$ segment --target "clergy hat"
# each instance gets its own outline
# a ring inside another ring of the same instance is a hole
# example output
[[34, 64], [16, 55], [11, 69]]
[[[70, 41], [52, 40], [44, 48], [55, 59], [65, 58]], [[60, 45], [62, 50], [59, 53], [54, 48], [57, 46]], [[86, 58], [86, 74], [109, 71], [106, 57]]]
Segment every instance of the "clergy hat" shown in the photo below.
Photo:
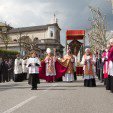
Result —
[[90, 48], [86, 48], [85, 51], [86, 53], [88, 49], [90, 52]]
[[48, 54], [51, 53], [51, 49], [49, 48], [48, 47], [46, 51]]

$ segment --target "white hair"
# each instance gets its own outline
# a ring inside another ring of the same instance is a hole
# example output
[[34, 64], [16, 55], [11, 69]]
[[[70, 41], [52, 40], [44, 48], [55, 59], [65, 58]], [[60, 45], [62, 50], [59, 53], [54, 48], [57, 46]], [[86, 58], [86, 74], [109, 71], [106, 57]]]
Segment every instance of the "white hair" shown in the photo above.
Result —
[[110, 45], [113, 44], [113, 38], [109, 40]]
[[105, 47], [109, 48], [110, 46], [110, 44], [106, 44], [108, 45]]

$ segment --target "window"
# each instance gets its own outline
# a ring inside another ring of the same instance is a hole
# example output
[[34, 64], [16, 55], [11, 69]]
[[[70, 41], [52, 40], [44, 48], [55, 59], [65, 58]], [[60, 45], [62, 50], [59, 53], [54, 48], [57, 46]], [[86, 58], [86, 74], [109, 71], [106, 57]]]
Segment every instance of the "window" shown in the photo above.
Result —
[[50, 32], [50, 37], [53, 37], [53, 31]]
[[17, 42], [17, 39], [12, 40], [15, 42]]
[[36, 36], [33, 41], [36, 42], [38, 41], [38, 38]]

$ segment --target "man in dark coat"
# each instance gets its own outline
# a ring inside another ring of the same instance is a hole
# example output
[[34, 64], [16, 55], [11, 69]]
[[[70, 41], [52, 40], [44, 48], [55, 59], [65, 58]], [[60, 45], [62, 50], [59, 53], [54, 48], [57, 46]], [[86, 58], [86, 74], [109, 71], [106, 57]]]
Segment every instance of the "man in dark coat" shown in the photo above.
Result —
[[4, 81], [8, 82], [9, 81], [8, 72], [8, 64], [6, 59], [2, 59], [1, 66], [0, 65], [1, 69], [2, 82], [6, 82]]
[[9, 67], [8, 71], [9, 81], [12, 79], [13, 81], [13, 73], [14, 67], [14, 63], [11, 58], [10, 60], [9, 58], [8, 65], [8, 69]]

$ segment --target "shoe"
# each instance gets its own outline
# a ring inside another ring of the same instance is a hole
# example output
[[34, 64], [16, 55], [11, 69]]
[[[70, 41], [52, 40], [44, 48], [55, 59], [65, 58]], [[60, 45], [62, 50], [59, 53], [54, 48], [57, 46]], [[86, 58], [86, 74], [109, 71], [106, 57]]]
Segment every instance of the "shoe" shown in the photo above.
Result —
[[37, 88], [33, 88], [30, 90], [37, 90]]

